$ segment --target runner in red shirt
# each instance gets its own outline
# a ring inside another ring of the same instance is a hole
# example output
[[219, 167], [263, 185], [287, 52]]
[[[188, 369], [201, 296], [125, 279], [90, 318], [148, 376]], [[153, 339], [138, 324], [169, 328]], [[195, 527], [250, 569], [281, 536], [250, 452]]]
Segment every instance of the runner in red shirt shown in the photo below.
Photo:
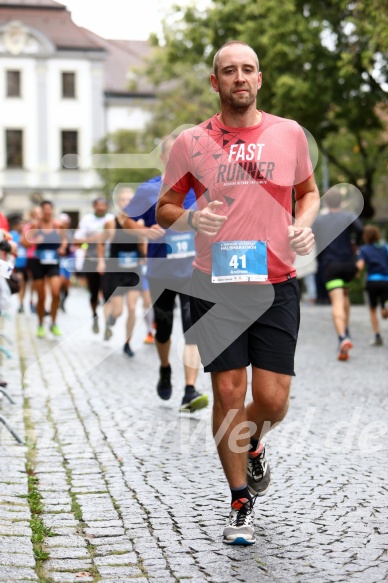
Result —
[[[221, 112], [196, 127], [183, 131], [173, 145], [155, 215], [160, 226], [182, 231], [189, 225], [196, 233], [195, 241], [196, 251], [192, 281], [191, 311], [204, 370], [211, 373], [214, 398], [213, 429], [221, 462], [231, 490], [231, 509], [229, 523], [224, 531], [223, 541], [227, 544], [251, 544], [255, 542], [253, 522], [253, 504], [256, 497], [266, 494], [270, 481], [270, 471], [261, 439], [272, 426], [282, 420], [287, 412], [299, 322], [299, 289], [293, 264], [295, 254], [309, 254], [314, 243], [311, 225], [319, 209], [319, 194], [315, 181], [303, 129], [294, 121], [277, 117], [256, 109], [256, 98], [262, 82], [257, 55], [247, 44], [231, 40], [215, 54], [211, 85], [220, 96]], [[184, 210], [183, 201], [190, 186], [195, 190], [198, 210]], [[250, 364], [252, 375], [252, 400], [245, 406], [247, 387], [247, 368]], [[291, 217], [293, 193], [295, 200], [295, 220]]]

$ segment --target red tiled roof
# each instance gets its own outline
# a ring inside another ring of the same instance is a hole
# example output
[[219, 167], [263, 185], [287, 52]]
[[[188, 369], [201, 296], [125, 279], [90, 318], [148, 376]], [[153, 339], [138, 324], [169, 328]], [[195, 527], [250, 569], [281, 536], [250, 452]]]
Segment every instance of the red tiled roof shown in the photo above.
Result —
[[[52, 9], [45, 5], [37, 9], [31, 6], [19, 6], [19, 8], [8, 6], [0, 2], [0, 26], [14, 20], [20, 21], [26, 25], [41, 32], [59, 49], [69, 49], [102, 50], [101, 45], [93, 40], [83, 29], [79, 27], [72, 21], [70, 12], [57, 3], [52, 3], [58, 5], [58, 9]], [[46, 2], [49, 0], [40, 0]]]
[[141, 65], [143, 58], [150, 53], [151, 47], [147, 41], [115, 40], [107, 40], [88, 30], [75, 24], [71, 18], [71, 14], [64, 5], [52, 0], [0, 0], [0, 26], [15, 20], [20, 21], [25, 25], [39, 31], [49, 39], [57, 49], [84, 50], [93, 50], [105, 52], [105, 91], [114, 95], [143, 94], [154, 94], [154, 88], [145, 81], [141, 81], [135, 91], [129, 89], [130, 75], [130, 69]]
[[23, 8], [27, 6], [30, 7], [35, 7], [39, 8], [44, 7], [48, 7], [56, 9], [64, 9], [65, 6], [53, 0], [17, 0], [19, 1], [13, 0], [0, 0], [0, 7], [5, 6], [10, 7], [10, 6], [18, 8]]
[[130, 69], [141, 65], [143, 60], [151, 51], [151, 47], [148, 41], [118, 40], [105, 39], [86, 29], [82, 29], [86, 33], [96, 42], [100, 44], [107, 53], [107, 58], [105, 64], [105, 91], [117, 94], [139, 93], [146, 94], [154, 94], [154, 88], [148, 83], [141, 81], [135, 92], [129, 89], [130, 75]]

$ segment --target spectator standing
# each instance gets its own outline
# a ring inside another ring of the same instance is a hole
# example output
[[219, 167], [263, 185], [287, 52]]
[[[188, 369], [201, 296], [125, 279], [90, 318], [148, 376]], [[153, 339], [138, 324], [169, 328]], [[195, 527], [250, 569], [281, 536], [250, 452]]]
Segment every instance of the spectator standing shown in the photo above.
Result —
[[21, 244], [21, 236], [25, 222], [23, 219], [22, 215], [14, 215], [9, 217], [8, 217], [10, 228], [10, 233], [14, 242], [17, 244], [17, 256], [15, 260], [15, 268], [14, 270], [19, 280], [20, 286], [19, 295], [19, 304], [18, 313], [24, 313], [24, 299], [27, 285], [29, 278], [27, 268], [27, 248]]

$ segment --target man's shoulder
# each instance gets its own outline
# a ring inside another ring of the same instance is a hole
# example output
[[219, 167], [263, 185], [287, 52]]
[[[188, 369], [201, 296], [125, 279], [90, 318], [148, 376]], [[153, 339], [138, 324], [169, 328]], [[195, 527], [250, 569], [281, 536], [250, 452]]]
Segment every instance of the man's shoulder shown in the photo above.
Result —
[[203, 121], [185, 128], [179, 133], [178, 137], [181, 140], [190, 136], [190, 140], [194, 135], [194, 137], [198, 135], [198, 132], [202, 133], [203, 132], [208, 132], [216, 128], [217, 125], [216, 120], [216, 113], [213, 116]]
[[135, 192], [135, 194], [129, 206], [130, 206], [132, 202], [140, 197], [146, 197], [144, 196], [152, 197], [156, 194], [158, 195], [160, 188], [162, 180], [161, 175], [158, 175], [147, 180], [139, 184]]
[[295, 131], [302, 129], [300, 124], [296, 120], [275, 115], [270, 113], [264, 112], [264, 123], [267, 125], [271, 125], [282, 124], [282, 128], [286, 127]]

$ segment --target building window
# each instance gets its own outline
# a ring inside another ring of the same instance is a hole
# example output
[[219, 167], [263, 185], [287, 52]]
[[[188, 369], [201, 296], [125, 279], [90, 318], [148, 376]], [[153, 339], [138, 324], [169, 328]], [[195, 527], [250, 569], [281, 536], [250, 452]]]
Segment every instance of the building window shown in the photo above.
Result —
[[21, 97], [21, 72], [14, 70], [6, 71], [6, 93], [7, 97]]
[[6, 168], [23, 168], [23, 134], [22, 130], [6, 130]]
[[75, 98], [76, 96], [75, 79], [75, 73], [73, 72], [62, 72], [62, 97], [65, 98]]
[[61, 132], [61, 161], [62, 167], [69, 169], [73, 169], [77, 168], [78, 150], [78, 131], [70, 130], [66, 130]]

